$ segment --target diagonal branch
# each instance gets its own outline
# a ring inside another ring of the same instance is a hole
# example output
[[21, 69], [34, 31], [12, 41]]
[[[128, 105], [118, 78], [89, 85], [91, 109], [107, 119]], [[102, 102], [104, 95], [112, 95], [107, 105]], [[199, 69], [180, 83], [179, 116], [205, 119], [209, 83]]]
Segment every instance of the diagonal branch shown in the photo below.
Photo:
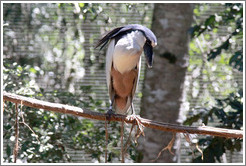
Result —
[[[42, 109], [50, 111], [78, 116], [92, 119], [105, 121], [106, 115], [102, 113], [91, 111], [77, 107], [67, 105], [48, 102], [35, 99], [18, 95], [10, 93], [4, 92], [3, 93], [3, 100], [21, 104], [21, 101], [23, 105], [25, 105], [34, 108]], [[179, 125], [160, 122], [158, 122], [151, 120], [139, 117], [140, 122], [146, 127], [159, 130], [171, 132], [179, 132], [183, 133], [196, 134], [209, 135], [230, 138], [239, 138], [243, 139], [243, 131], [241, 130], [237, 130], [221, 128], [212, 127], [204, 126], [190, 127], [192, 126], [183, 126]], [[127, 123], [135, 124], [135, 120], [130, 118], [127, 118], [127, 116], [123, 115], [116, 114], [111, 117], [110, 121], [124, 121]]]

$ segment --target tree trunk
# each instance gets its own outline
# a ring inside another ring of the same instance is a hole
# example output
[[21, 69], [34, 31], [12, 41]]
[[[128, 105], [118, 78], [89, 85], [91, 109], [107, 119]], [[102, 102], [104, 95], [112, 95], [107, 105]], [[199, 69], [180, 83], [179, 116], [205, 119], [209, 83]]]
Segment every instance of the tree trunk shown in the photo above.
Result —
[[[142, 102], [141, 117], [163, 122], [172, 123], [178, 123], [179, 115], [183, 108], [181, 107], [184, 97], [184, 84], [188, 63], [189, 63], [188, 50], [189, 39], [188, 30], [191, 27], [193, 11], [193, 4], [155, 4], [152, 25], [152, 29], [158, 40], [158, 46], [154, 50], [155, 55], [152, 69], [147, 69], [145, 77]], [[155, 130], [145, 129], [145, 137], [140, 139], [139, 142], [140, 162], [150, 162], [157, 157], [159, 152], [171, 141], [173, 134], [168, 132], [162, 132]], [[156, 162], [176, 162], [173, 155], [166, 150], [162, 154]]]

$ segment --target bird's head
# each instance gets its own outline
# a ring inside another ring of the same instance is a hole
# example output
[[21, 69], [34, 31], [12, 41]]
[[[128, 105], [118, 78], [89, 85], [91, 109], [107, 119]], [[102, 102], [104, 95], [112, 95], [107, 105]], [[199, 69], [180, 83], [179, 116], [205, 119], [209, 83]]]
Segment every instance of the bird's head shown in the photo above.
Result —
[[138, 30], [141, 31], [144, 35], [146, 39], [145, 43], [143, 47], [144, 53], [146, 58], [146, 62], [149, 68], [151, 68], [153, 63], [154, 54], [153, 53], [153, 49], [157, 44], [157, 39], [154, 33], [148, 28], [144, 26], [137, 24], [130, 24], [132, 25], [127, 25], [124, 27], [130, 29], [134, 30]]
[[110, 31], [101, 39], [99, 41], [96, 46], [97, 47], [101, 45], [102, 45], [101, 49], [102, 48], [106, 45], [109, 40], [118, 36], [119, 35], [125, 34], [135, 30], [137, 30], [141, 31], [144, 35], [146, 39], [146, 41], [143, 47], [144, 53], [146, 58], [146, 62], [149, 68], [151, 68], [152, 67], [154, 54], [153, 53], [153, 46], [154, 48], [157, 44], [157, 39], [153, 32], [148, 28], [144, 26], [137, 24], [130, 24], [120, 27], [116, 28]]
[[154, 48], [157, 44], [157, 40], [156, 37], [151, 30], [150, 30], [146, 28], [146, 31], [144, 32], [146, 37], [146, 41], [143, 48], [144, 49], [144, 53], [146, 58], [146, 62], [149, 68], [152, 68], [154, 54], [153, 53], [153, 46]]

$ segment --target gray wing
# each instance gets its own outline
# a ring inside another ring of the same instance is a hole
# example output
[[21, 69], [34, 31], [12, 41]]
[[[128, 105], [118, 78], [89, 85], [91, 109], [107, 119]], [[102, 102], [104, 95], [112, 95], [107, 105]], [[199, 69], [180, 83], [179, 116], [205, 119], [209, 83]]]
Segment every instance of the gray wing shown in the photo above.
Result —
[[139, 80], [141, 68], [141, 57], [140, 55], [139, 61], [137, 65], [138, 72], [137, 75], [138, 73], [137, 78], [134, 82], [132, 93], [132, 100], [133, 100], [136, 90], [137, 89]]
[[100, 49], [102, 49], [108, 42], [111, 38], [115, 37], [118, 33], [123, 27], [120, 27], [116, 28], [106, 33], [107, 34], [103, 36], [97, 43], [95, 47], [96, 48], [100, 46], [101, 45], [102, 45]]
[[142, 31], [146, 37], [150, 39], [151, 37], [155, 42], [156, 40], [156, 38], [152, 31], [144, 26], [137, 24], [130, 24], [128, 25], [116, 28], [106, 33], [106, 35], [99, 40], [95, 47], [96, 48], [100, 46], [101, 45], [102, 45], [100, 49], [101, 49], [107, 44], [109, 40], [123, 33], [125, 33], [129, 31], [136, 30]]
[[112, 87], [111, 74], [111, 68], [113, 63], [113, 59], [114, 49], [115, 41], [116, 40], [112, 39], [109, 44], [106, 55], [106, 66], [105, 71], [106, 69], [106, 78], [108, 91], [110, 99], [111, 101], [112, 99], [112, 98], [114, 95], [114, 91]]

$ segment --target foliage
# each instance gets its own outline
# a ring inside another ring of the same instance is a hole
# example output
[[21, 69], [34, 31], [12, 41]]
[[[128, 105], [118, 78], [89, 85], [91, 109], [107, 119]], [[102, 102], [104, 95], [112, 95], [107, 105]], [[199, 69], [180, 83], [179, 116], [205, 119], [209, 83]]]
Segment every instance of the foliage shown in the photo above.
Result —
[[[105, 65], [91, 47], [86, 47], [86, 43], [92, 44], [95, 37], [94, 31], [101, 31], [95, 27], [90, 27], [93, 31], [89, 33], [84, 25], [96, 21], [98, 25], [111, 24], [130, 23], [125, 18], [115, 19], [114, 15], [119, 12], [114, 5], [110, 6], [112, 10], [107, 12], [104, 8], [110, 4], [81, 3], [57, 4], [26, 4], [17, 3], [13, 4], [3, 4], [3, 21], [5, 25], [3, 31], [4, 46], [3, 51], [3, 90], [47, 101], [62, 103], [102, 112], [107, 105], [102, 99], [94, 99], [95, 93], [90, 85], [80, 84], [79, 80], [87, 76], [85, 71], [96, 72]], [[100, 124], [93, 121], [66, 115], [34, 109], [19, 105], [20, 115], [20, 121], [22, 121], [22, 112], [26, 123], [34, 130], [35, 134], [24, 125], [20, 123], [20, 148], [18, 158], [25, 162], [74, 162], [67, 149], [80, 150], [86, 154], [90, 154], [93, 162], [103, 162], [105, 132], [103, 127], [104, 121]], [[204, 63], [206, 69], [200, 71], [200, 77], [204, 76], [208, 83], [207, 88], [211, 94], [221, 91], [226, 94], [234, 92], [235, 87], [228, 89], [227, 78], [233, 74], [230, 68], [223, 68], [229, 75], [224, 77], [213, 70], [214, 66], [210, 62], [215, 61], [219, 64], [228, 64], [241, 72], [243, 68], [243, 56], [240, 44], [242, 36], [242, 4], [225, 4], [227, 10], [212, 15], [203, 22], [192, 27], [190, 31], [193, 37], [190, 46], [190, 53], [191, 57], [197, 54], [201, 55], [207, 52], [206, 63], [201, 58], [191, 63], [189, 70], [197, 71], [199, 65]], [[212, 98], [206, 97], [205, 108], [199, 110], [201, 114], [196, 114], [187, 120], [185, 124], [191, 124], [201, 119], [203, 123], [207, 124], [215, 117], [221, 121], [220, 127], [240, 128], [242, 121], [241, 117], [243, 113], [242, 108], [242, 94], [233, 93], [230, 97], [223, 99], [216, 99], [217, 104], [211, 103]], [[240, 144], [241, 140], [213, 138], [200, 139], [199, 144], [204, 147], [204, 162], [211, 162], [220, 161], [220, 156], [227, 150], [235, 151], [241, 149]], [[3, 139], [6, 146], [4, 152], [4, 162], [13, 162], [13, 153], [15, 113], [13, 103], [5, 102], [4, 112]], [[111, 122], [109, 132], [109, 161], [119, 160], [119, 150], [115, 147], [120, 147], [118, 125]], [[216, 34], [223, 25], [231, 28], [225, 39], [213, 37], [210, 33]], [[121, 9], [128, 13], [136, 10], [136, 4], [116, 4], [121, 5]], [[205, 51], [201, 51], [195, 43], [195, 39], [201, 40], [202, 36], [211, 43], [202, 45]], [[130, 160], [136, 161], [135, 144], [132, 143], [128, 151]], [[150, 9], [147, 4], [142, 10], [138, 11], [143, 17], [141, 21], [151, 23], [145, 16]], [[99, 67], [88, 68], [98, 63]], [[193, 161], [202, 162], [199, 157]], [[197, 8], [193, 12], [199, 16]], [[201, 87], [200, 83], [194, 83], [194, 87], [197, 85]], [[211, 108], [206, 106], [215, 105]], [[203, 93], [197, 91], [198, 95]]]
[[[196, 23], [190, 30], [193, 40], [191, 41], [190, 50], [191, 55], [199, 54], [203, 56], [203, 60], [191, 61], [191, 64], [201, 64], [200, 72], [203, 74], [197, 77], [203, 79], [206, 75], [211, 86], [217, 84], [217, 92], [221, 92], [225, 96], [223, 99], [213, 96], [215, 93], [211, 89], [208, 91], [212, 98], [205, 96], [201, 99], [207, 98], [207, 104], [204, 104], [198, 108], [193, 109], [193, 114], [182, 123], [186, 125], [191, 125], [194, 123], [202, 123], [206, 125], [211, 125], [211, 123], [216, 123], [218, 127], [241, 130], [243, 126], [243, 93], [241, 88], [228, 86], [226, 80], [223, 75], [218, 74], [211, 68], [218, 68], [218, 64], [225, 66], [222, 70], [229, 75], [224, 75], [229, 78], [230, 73], [243, 72], [243, 49], [242, 45], [243, 31], [242, 27], [243, 19], [243, 4], [236, 3], [234, 4], [224, 4], [225, 10], [212, 15], [200, 23]], [[200, 157], [193, 158], [193, 162], [202, 162], [206, 163], [211, 162], [222, 162], [221, 159], [222, 155], [229, 151], [231, 153], [242, 150], [241, 142], [243, 141], [239, 139], [230, 139], [214, 137], [199, 138], [198, 144], [203, 148], [203, 161], [200, 154]], [[228, 29], [228, 32], [220, 39], [217, 34], [223, 27]], [[199, 85], [200, 90], [196, 93], [202, 94], [202, 88], [200, 82]], [[213, 76], [218, 80], [218, 84], [214, 81], [211, 81]], [[201, 13], [196, 8], [194, 14], [198, 15]], [[225, 65], [232, 66], [233, 70]], [[196, 149], [195, 153], [199, 155], [199, 153]], [[224, 89], [222, 91], [218, 89]]]
[[[15, 14], [13, 8], [21, 10], [26, 7], [25, 4], [3, 4], [10, 6], [5, 6], [5, 14], [4, 21], [11, 25], [4, 27], [4, 46], [5, 46], [3, 68], [3, 86], [4, 90], [10, 92], [36, 98], [47, 101], [62, 103], [98, 111], [103, 111], [97, 108], [105, 104], [99, 100], [95, 100], [90, 95], [88, 101], [83, 100], [79, 95], [88, 93], [92, 95], [90, 86], [80, 86], [78, 93], [74, 93], [60, 89], [61, 88], [46, 89], [41, 86], [39, 78], [45, 79], [48, 75], [57, 77], [48, 79], [49, 81], [53, 80], [53, 86], [59, 85], [60, 88], [62, 84], [68, 85], [74, 82], [66, 83], [57, 78], [63, 78], [64, 67], [63, 63], [68, 57], [63, 53], [67, 50], [74, 51], [72, 60], [74, 69], [79, 64], [74, 63], [80, 61], [84, 57], [80, 54], [82, 47], [79, 48], [74, 45], [66, 47], [60, 44], [59, 41], [65, 39], [64, 32], [58, 28], [52, 31], [61, 35], [48, 36], [49, 29], [45, 28], [45, 24], [40, 27], [40, 22], [36, 21], [51, 15], [48, 10], [41, 5], [37, 8], [30, 5], [32, 14], [25, 16], [28, 18], [23, 18], [21, 13], [15, 15], [15, 20], [22, 21], [26, 19], [29, 21], [29, 26], [23, 32], [23, 40], [27, 35], [26, 30], [36, 27], [39, 32], [40, 39], [45, 41], [49, 40], [51, 45], [51, 50], [54, 54], [54, 59], [48, 59], [52, 56], [46, 57], [41, 56], [36, 57], [27, 51], [28, 56], [22, 56], [20, 52], [27, 52], [26, 48], [19, 47], [19, 54], [15, 52], [13, 47], [18, 48], [18, 44], [16, 45], [8, 44], [9, 41], [16, 41], [20, 42], [16, 35], [20, 35], [12, 24], [12, 14]], [[76, 117], [35, 109], [23, 106], [21, 110], [26, 123], [32, 128], [35, 134], [30, 130], [24, 124], [20, 123], [20, 136], [19, 140], [20, 146], [19, 154], [18, 158], [25, 162], [73, 162], [68, 153], [66, 148], [79, 149], [92, 154], [92, 158], [98, 159], [103, 152], [104, 129], [98, 128], [95, 129], [94, 122]], [[6, 142], [6, 155], [4, 155], [4, 162], [13, 162], [13, 155], [12, 155], [14, 139], [14, 107], [13, 103], [5, 102], [4, 119], [4, 139]], [[29, 33], [29, 43], [36, 38], [35, 33]], [[59, 13], [64, 9], [60, 9], [53, 17], [59, 23]], [[64, 69], [70, 71], [70, 74], [80, 72], [71, 68]], [[80, 39], [79, 33], [73, 35], [73, 41]], [[64, 18], [61, 22], [66, 28], [66, 19]], [[29, 48], [36, 47], [30, 44]], [[91, 7], [87, 6], [88, 11]], [[22, 115], [19, 120], [22, 121]], [[48, 46], [45, 51], [49, 50]], [[65, 51], [60, 53], [59, 50]], [[70, 42], [67, 37], [67, 42]], [[21, 107], [19, 104], [19, 111]]]
[[[125, 12], [132, 13], [141, 12], [143, 16], [148, 8], [148, 4], [139, 12], [133, 4], [80, 3], [42, 3], [38, 4], [30, 3], [3, 3], [3, 21], [5, 26], [3, 28], [4, 49], [3, 54], [3, 89], [6, 91], [31, 97], [46, 101], [61, 103], [75, 106], [101, 112], [108, 106], [108, 102], [103, 98], [98, 99], [94, 96], [101, 96], [93, 88], [97, 81], [98, 77], [94, 80], [90, 80], [90, 84], [81, 82], [81, 80], [91, 78], [90, 75], [96, 75], [104, 66], [103, 56], [94, 50], [93, 44], [98, 37], [94, 32], [104, 32], [114, 20], [114, 26], [126, 22], [126, 18], [116, 19], [115, 14], [119, 13], [118, 8]], [[22, 162], [36, 163], [39, 162], [77, 162], [68, 151], [78, 151], [82, 157], [85, 154], [90, 157], [85, 157], [84, 162], [103, 162], [104, 158], [105, 135], [104, 122], [99, 122], [71, 116], [31, 108], [19, 105], [18, 108], [23, 110], [19, 117], [22, 122], [22, 114], [26, 123], [30, 126], [35, 133], [28, 129], [29, 128], [20, 122], [20, 137], [19, 139], [20, 147], [18, 159]], [[15, 113], [13, 103], [5, 102], [4, 113], [4, 151], [4, 162], [13, 162], [14, 133]], [[109, 129], [109, 161], [119, 161], [119, 149], [120, 135], [118, 123], [111, 123]], [[131, 145], [129, 158], [134, 158], [135, 152]], [[102, 91], [107, 87], [103, 84], [95, 86]], [[110, 11], [103, 10], [107, 7], [110, 6]], [[98, 26], [92, 27], [94, 21]], [[106, 29], [101, 28], [107, 25]]]
[[186, 125], [193, 125], [191, 124], [198, 121], [196, 120], [201, 120], [203, 124], [207, 125], [210, 118], [210, 122], [213, 118], [214, 114], [220, 122], [221, 123], [222, 123], [219, 127], [233, 129], [241, 129], [241, 128], [243, 124], [243, 103], [242, 101], [243, 93], [244, 92], [240, 91], [237, 93], [231, 93], [227, 98], [223, 99], [217, 99], [217, 105], [216, 107], [212, 107], [210, 110], [201, 108], [197, 114], [185, 120], [184, 123]]
[[[198, 25], [194, 25], [190, 30], [191, 35], [193, 38], [199, 36], [207, 31], [211, 31], [216, 32], [220, 26], [230, 26], [234, 23], [236, 25], [233, 25], [233, 29], [227, 36], [226, 40], [216, 47], [211, 49], [208, 54], [208, 60], [214, 59], [219, 55], [221, 55], [223, 49], [224, 50], [228, 50], [232, 45], [233, 41], [233, 37], [237, 39], [237, 38], [241, 38], [242, 40], [243, 30], [243, 4], [241, 3], [235, 3], [233, 4], [229, 3], [224, 4], [227, 8], [223, 11], [217, 14], [217, 13], [214, 14], [207, 18], [202, 24]], [[230, 65], [231, 65], [240, 71], [242, 71], [243, 67], [243, 54], [242, 47], [240, 50], [233, 52], [235, 53], [231, 56]], [[235, 62], [234, 64], [232, 63]]]
[[221, 156], [226, 153], [226, 149], [228, 153], [229, 152], [240, 151], [242, 147], [241, 144], [242, 141], [237, 139], [229, 139], [218, 137], [213, 138], [209, 137], [208, 137], [204, 139], [200, 139], [198, 144], [201, 145], [207, 145], [207, 146], [203, 151], [203, 157], [204, 159], [202, 160], [201, 156], [197, 157], [198, 158], [193, 159], [193, 162], [198, 163], [215, 163], [216, 161], [221, 162]]
[[[101, 154], [103, 150], [94, 149], [91, 147], [102, 147], [104, 138], [103, 134], [105, 130], [96, 129], [93, 122], [88, 120], [66, 115], [31, 108], [19, 105], [20, 115], [23, 115], [26, 123], [32, 128], [35, 134], [22, 123], [20, 123], [20, 136], [19, 141], [20, 143], [19, 158], [28, 162], [71, 162], [71, 157], [66, 153], [66, 148], [70, 147], [92, 152], [94, 158], [98, 158]], [[51, 100], [46, 96], [47, 92], [44, 93], [44, 90], [38, 88], [36, 82], [28, 77], [30, 73], [40, 73], [29, 65], [22, 67], [16, 63], [9, 63], [4, 60], [4, 88], [6, 91], [46, 100]], [[12, 162], [13, 158], [12, 154], [14, 137], [14, 127], [15, 122], [14, 115], [14, 104], [10, 102], [6, 102], [4, 113], [5, 121], [4, 126], [4, 134], [3, 138], [7, 141], [5, 161]], [[55, 90], [52, 92], [48, 92], [55, 98], [64, 103], [85, 108], [94, 109], [100, 105], [100, 102], [91, 100], [90, 103], [84, 102], [80, 100], [74, 94], [61, 92]], [[63, 96], [69, 97], [64, 100]], [[20, 121], [22, 122], [22, 116], [20, 116]], [[90, 141], [90, 138], [96, 138]], [[20, 85], [16, 85], [17, 82]]]
[[[242, 129], [243, 125], [243, 104], [242, 100], [243, 94], [241, 90], [240, 92], [235, 94], [230, 94], [227, 98], [220, 100], [222, 99], [217, 99], [217, 105], [209, 110], [203, 109], [201, 109], [199, 113], [189, 118], [185, 121], [184, 122], [185, 125], [193, 125], [191, 124], [198, 121], [196, 120], [201, 120], [202, 124], [208, 125], [208, 120], [213, 122], [214, 116], [218, 119], [220, 123], [217, 127], [231, 129], [238, 129], [238, 130]], [[241, 144], [242, 140], [238, 139], [231, 139], [216, 137], [214, 138], [210, 136], [209, 137], [203, 138], [199, 140], [198, 144], [201, 146], [205, 147], [203, 151], [204, 158], [202, 161], [201, 156], [200, 156], [194, 159], [193, 158], [193, 162], [217, 162], [215, 161], [221, 162], [220, 158], [226, 151], [227, 150], [231, 152], [238, 151], [242, 150], [241, 149]]]

